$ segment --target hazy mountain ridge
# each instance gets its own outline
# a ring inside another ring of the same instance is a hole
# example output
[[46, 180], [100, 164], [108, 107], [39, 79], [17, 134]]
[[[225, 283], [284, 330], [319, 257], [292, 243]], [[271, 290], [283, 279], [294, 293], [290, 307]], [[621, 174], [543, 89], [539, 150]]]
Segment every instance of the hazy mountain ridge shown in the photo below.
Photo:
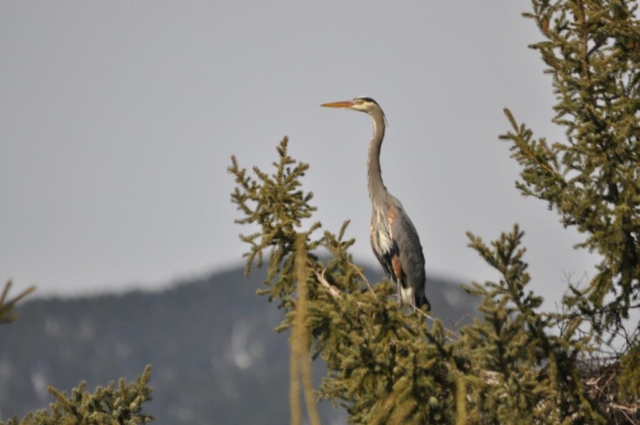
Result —
[[[24, 303], [18, 309], [19, 321], [0, 328], [0, 418], [5, 419], [14, 413], [22, 416], [28, 411], [46, 407], [53, 400], [45, 388], [50, 385], [67, 392], [84, 378], [90, 390], [121, 377], [133, 380], [149, 362], [153, 365], [152, 381], [154, 401], [147, 405], [147, 411], [157, 416], [159, 424], [215, 423], [244, 424], [279, 424], [288, 422], [288, 396], [289, 358], [288, 333], [276, 334], [272, 330], [282, 319], [283, 313], [254, 292], [262, 286], [263, 274], [260, 270], [246, 279], [241, 267], [204, 278], [181, 282], [161, 292], [132, 292], [120, 295], [106, 295], [68, 299], [38, 299]], [[473, 310], [473, 299], [450, 282], [429, 279], [427, 291], [435, 314], [447, 324], [456, 322]], [[321, 409], [325, 423], [344, 423], [345, 413], [324, 402]], [[322, 375], [322, 363], [317, 361], [314, 384], [316, 388]], [[381, 279], [371, 275], [372, 282]]]

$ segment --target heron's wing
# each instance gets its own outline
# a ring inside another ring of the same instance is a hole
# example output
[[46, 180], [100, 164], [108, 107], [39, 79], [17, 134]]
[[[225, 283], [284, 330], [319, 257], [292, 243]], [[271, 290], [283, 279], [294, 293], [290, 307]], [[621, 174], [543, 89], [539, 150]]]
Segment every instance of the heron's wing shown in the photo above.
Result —
[[402, 271], [406, 278], [405, 284], [414, 289], [417, 294], [424, 294], [425, 278], [425, 262], [422, 247], [415, 227], [401, 205], [397, 206], [393, 206], [389, 208], [389, 219], [392, 238], [397, 248], [397, 254]]

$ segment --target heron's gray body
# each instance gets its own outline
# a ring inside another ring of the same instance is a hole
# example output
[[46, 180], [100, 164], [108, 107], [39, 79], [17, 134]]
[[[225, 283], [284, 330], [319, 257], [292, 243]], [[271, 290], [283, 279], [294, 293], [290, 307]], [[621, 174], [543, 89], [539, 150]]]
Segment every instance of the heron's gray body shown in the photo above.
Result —
[[368, 113], [373, 121], [374, 131], [369, 145], [368, 162], [368, 186], [372, 207], [372, 214], [370, 231], [371, 245], [375, 255], [390, 279], [396, 283], [400, 302], [410, 304], [416, 307], [426, 305], [430, 311], [430, 305], [424, 293], [426, 279], [425, 274], [425, 262], [422, 248], [416, 229], [406, 213], [399, 200], [388, 192], [382, 180], [380, 164], [380, 153], [385, 131], [385, 118], [382, 109], [373, 99], [366, 97], [360, 97], [349, 101], [329, 103], [321, 106], [356, 110]]
[[368, 161], [368, 184], [369, 194], [372, 204], [372, 212], [370, 234], [372, 250], [388, 276], [397, 284], [400, 301], [420, 308], [424, 303], [429, 304], [424, 294], [426, 280], [424, 255], [417, 231], [404, 209], [400, 201], [389, 193], [382, 180], [380, 162], [380, 153], [385, 130], [384, 115], [381, 108], [374, 102], [377, 107], [371, 110], [369, 114], [372, 118], [374, 129], [369, 146]]

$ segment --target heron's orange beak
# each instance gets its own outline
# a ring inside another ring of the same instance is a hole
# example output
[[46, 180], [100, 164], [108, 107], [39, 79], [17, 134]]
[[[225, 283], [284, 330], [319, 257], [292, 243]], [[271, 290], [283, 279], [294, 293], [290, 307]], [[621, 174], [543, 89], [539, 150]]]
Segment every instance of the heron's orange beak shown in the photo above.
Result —
[[352, 101], [342, 101], [338, 102], [326, 103], [319, 106], [333, 108], [352, 109], [353, 105], [354, 105]]

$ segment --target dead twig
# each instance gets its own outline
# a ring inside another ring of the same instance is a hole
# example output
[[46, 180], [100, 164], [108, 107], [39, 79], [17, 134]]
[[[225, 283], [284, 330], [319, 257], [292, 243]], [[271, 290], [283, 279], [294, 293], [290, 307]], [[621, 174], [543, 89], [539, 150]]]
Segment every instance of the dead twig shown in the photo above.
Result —
[[365, 283], [370, 291], [373, 293], [374, 293], [374, 291], [372, 286], [368, 280], [357, 266], [352, 263], [350, 263], [351, 267], [358, 273]]
[[325, 279], [324, 275], [327, 269], [323, 269], [321, 273], [316, 270], [314, 270], [315, 275], [317, 279], [321, 286], [325, 287], [334, 298], [339, 298], [343, 295], [342, 294], [339, 289], [332, 285]]

